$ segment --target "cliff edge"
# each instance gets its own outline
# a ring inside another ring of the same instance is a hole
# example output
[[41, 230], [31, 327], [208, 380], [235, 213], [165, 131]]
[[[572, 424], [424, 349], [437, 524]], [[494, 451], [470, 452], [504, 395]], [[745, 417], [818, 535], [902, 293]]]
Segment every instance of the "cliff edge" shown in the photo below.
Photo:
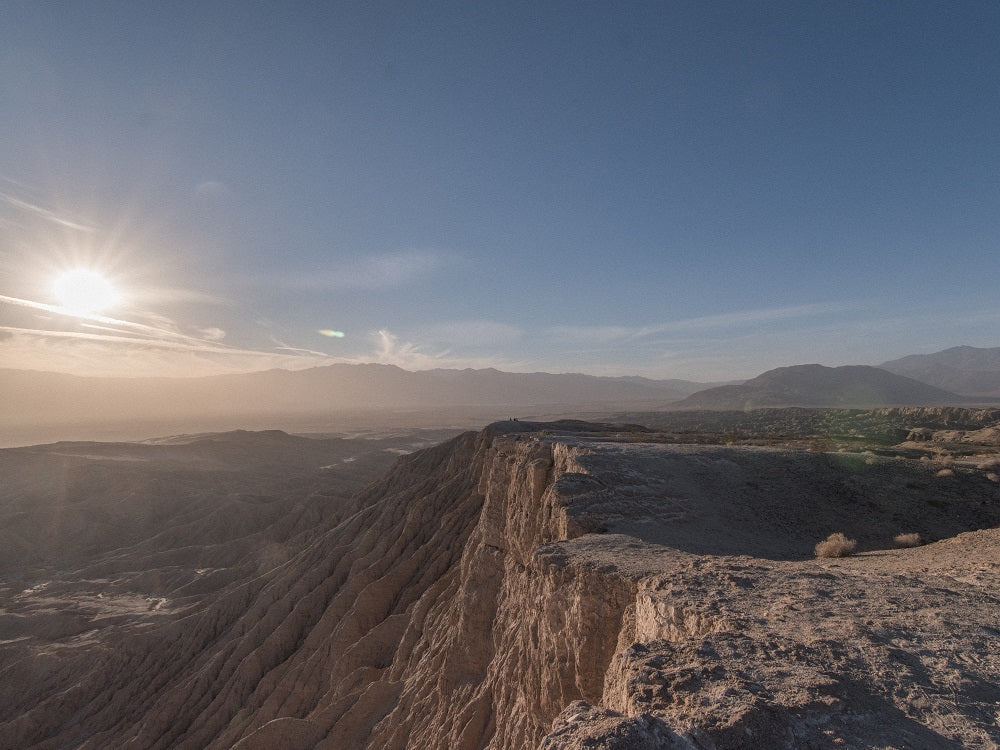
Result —
[[[654, 432], [605, 425], [505, 422], [405, 457], [356, 499], [353, 512], [288, 559], [154, 624], [132, 624], [84, 642], [59, 642], [4, 667], [0, 746], [12, 748], [212, 748], [318, 750], [353, 748], [654, 748], [997, 747], [1000, 668], [996, 619], [1000, 597], [1000, 487], [982, 470], [955, 466], [945, 477], [918, 460], [761, 448], [659, 444]], [[845, 559], [813, 560], [813, 545], [834, 530], [858, 539], [861, 553]], [[912, 549], [891, 549], [894, 534], [915, 531], [934, 543]]]

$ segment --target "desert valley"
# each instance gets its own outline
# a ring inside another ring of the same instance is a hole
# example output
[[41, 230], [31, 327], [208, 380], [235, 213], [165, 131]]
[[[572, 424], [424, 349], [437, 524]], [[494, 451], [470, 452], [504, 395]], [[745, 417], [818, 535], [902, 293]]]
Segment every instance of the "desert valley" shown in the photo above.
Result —
[[1, 0], [0, 22], [0, 750], [1000, 750], [1000, 250], [1000, 3], [692, 0], [560, 1]]
[[[920, 748], [997, 747], [1000, 691], [996, 613], [1000, 604], [1000, 411], [986, 404], [934, 405], [935, 387], [873, 368], [804, 368], [777, 370], [741, 385], [714, 386], [653, 410], [650, 392], [669, 384], [588, 380], [588, 421], [501, 417], [485, 428], [407, 423], [407, 411], [372, 411], [383, 426], [358, 430], [359, 413], [345, 409], [341, 435], [237, 430], [118, 442], [68, 441], [4, 449], [0, 573], [0, 748], [213, 748], [317, 750], [348, 748]], [[478, 390], [478, 410], [528, 408], [511, 399], [521, 376], [470, 372], [445, 377], [505, 382], [506, 391]], [[545, 375], [564, 390], [522, 390], [555, 417], [572, 397], [573, 378]], [[815, 546], [835, 532], [857, 547], [818, 557]], [[313, 417], [337, 425], [339, 411], [332, 405]], [[262, 420], [302, 419], [296, 411], [256, 415]], [[733, 398], [757, 399], [770, 405], [750, 409]], [[270, 373], [283, 384], [297, 373]], [[310, 393], [325, 373], [311, 372]]]

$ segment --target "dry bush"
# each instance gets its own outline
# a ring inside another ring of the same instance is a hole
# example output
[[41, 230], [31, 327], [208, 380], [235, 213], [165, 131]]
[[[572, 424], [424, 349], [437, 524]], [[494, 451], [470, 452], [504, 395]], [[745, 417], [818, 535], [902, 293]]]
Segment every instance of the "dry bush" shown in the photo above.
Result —
[[946, 468], [940, 470], [936, 472], [936, 477], [950, 477], [954, 475], [954, 470]]
[[837, 558], [849, 556], [854, 552], [857, 546], [856, 540], [848, 539], [843, 533], [838, 532], [830, 534], [827, 539], [818, 543], [815, 547], [815, 553], [816, 557], [825, 558]]
[[897, 547], [913, 547], [920, 546], [923, 542], [920, 534], [914, 532], [912, 533], [902, 533], [895, 536], [893, 541]]

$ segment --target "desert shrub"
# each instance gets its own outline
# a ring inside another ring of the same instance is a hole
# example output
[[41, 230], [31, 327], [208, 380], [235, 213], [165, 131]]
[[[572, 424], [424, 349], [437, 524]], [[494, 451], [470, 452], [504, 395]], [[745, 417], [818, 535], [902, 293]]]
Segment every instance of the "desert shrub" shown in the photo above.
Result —
[[954, 470], [946, 468], [940, 470], [936, 472], [936, 477], [950, 477], [954, 475]]
[[815, 547], [815, 553], [816, 557], [825, 558], [837, 558], [849, 556], [854, 552], [857, 546], [857, 542], [852, 539], [848, 539], [843, 533], [837, 532], [829, 535], [827, 539], [818, 543]]
[[913, 547], [920, 546], [923, 542], [920, 534], [914, 532], [912, 533], [901, 533], [894, 537], [894, 542], [897, 547]]
[[809, 450], [816, 452], [828, 452], [834, 450], [835, 446], [833, 440], [827, 437], [820, 437], [816, 438], [811, 438], [809, 446]]

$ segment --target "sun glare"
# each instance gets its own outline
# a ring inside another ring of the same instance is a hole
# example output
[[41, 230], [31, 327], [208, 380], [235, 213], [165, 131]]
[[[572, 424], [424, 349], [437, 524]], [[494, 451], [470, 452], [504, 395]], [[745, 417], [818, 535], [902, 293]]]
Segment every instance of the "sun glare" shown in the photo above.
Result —
[[96, 271], [78, 268], [64, 272], [54, 280], [53, 289], [55, 297], [61, 306], [74, 313], [81, 314], [92, 314], [101, 312], [116, 305], [120, 300], [120, 295], [108, 279]]

